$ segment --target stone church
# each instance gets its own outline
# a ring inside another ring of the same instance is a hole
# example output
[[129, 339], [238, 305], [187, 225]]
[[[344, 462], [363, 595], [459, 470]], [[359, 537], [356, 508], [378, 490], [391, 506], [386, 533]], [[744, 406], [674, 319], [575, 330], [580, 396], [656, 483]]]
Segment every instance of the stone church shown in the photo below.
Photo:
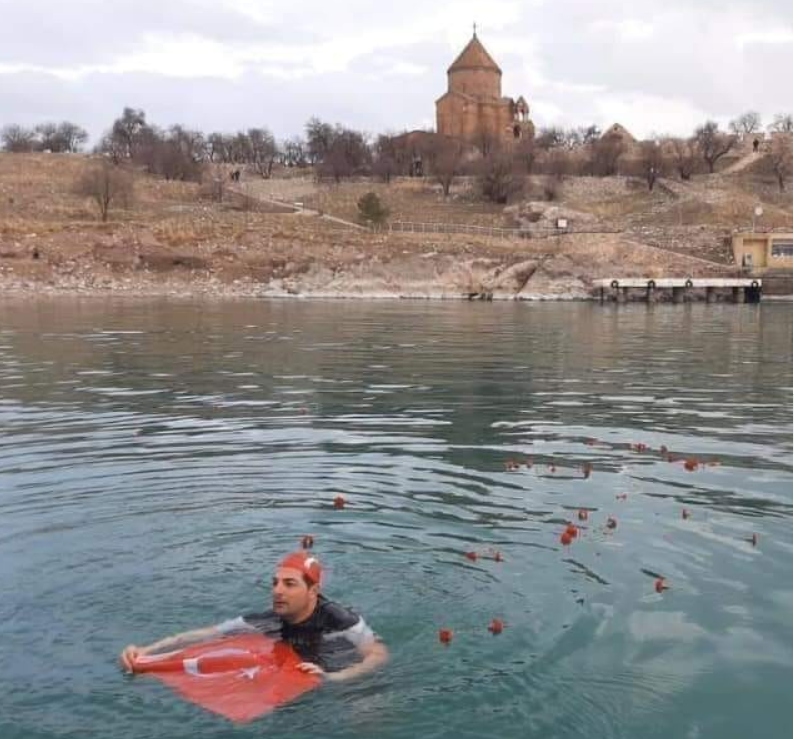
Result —
[[478, 38], [475, 31], [472, 38], [447, 71], [449, 90], [436, 101], [437, 132], [480, 147], [490, 139], [506, 144], [515, 143], [526, 137], [534, 137], [534, 126], [529, 117], [529, 108], [522, 95], [516, 100], [502, 96], [501, 85], [502, 71], [486, 50]]

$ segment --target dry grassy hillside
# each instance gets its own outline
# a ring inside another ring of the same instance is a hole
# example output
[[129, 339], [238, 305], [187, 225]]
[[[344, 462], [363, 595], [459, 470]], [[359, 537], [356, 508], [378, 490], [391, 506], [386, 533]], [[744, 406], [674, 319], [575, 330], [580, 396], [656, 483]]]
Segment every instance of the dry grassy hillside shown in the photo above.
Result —
[[[511, 294], [585, 294], [592, 279], [617, 273], [647, 276], [724, 274], [732, 268], [725, 239], [733, 229], [747, 226], [755, 203], [766, 209], [761, 226], [791, 228], [791, 200], [751, 173], [700, 177], [687, 184], [665, 180], [650, 194], [640, 181], [623, 178], [567, 178], [559, 184], [555, 202], [525, 201], [506, 207], [480, 202], [473, 180], [458, 180], [449, 199], [430, 180], [400, 179], [388, 184], [365, 181], [319, 186], [310, 177], [264, 180], [246, 175], [239, 189], [249, 195], [248, 201], [229, 192], [221, 203], [211, 200], [205, 187], [192, 183], [170, 182], [135, 173], [135, 197], [127, 209], [112, 209], [105, 224], [90, 201], [74, 194], [74, 183], [85, 169], [98, 163], [85, 155], [0, 155], [0, 283], [7, 288], [109, 289], [150, 292], [156, 287], [213, 293], [234, 290], [257, 295], [264, 287], [288, 292], [402, 294], [460, 294], [495, 285]], [[545, 239], [499, 240], [460, 234], [375, 234], [273, 204], [298, 201], [344, 219], [355, 219], [357, 198], [371, 189], [379, 194], [397, 220], [515, 227], [529, 212], [541, 218], [563, 211], [574, 226], [593, 232]], [[528, 185], [541, 194], [540, 179]], [[501, 274], [520, 275], [503, 283]]]

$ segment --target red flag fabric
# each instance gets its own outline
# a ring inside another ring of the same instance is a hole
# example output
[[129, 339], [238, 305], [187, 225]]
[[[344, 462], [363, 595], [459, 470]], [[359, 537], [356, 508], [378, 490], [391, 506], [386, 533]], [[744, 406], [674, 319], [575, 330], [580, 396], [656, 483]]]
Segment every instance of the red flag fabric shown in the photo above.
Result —
[[172, 688], [186, 699], [235, 722], [248, 722], [266, 713], [316, 687], [321, 683], [321, 677], [300, 672], [296, 667], [302, 660], [288, 644], [257, 634], [245, 634], [206, 642], [165, 654], [140, 656], [133, 662], [133, 672], [150, 674]]

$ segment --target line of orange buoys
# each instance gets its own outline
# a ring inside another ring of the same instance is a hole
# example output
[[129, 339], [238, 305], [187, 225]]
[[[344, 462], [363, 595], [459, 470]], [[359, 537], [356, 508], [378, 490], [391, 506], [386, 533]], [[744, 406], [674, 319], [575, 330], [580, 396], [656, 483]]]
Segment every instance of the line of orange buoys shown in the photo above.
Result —
[[[658, 451], [662, 458], [671, 464], [682, 460], [685, 471], [696, 471], [700, 468], [718, 466], [719, 460], [703, 461], [695, 457], [676, 458], [665, 445], [661, 445]], [[499, 550], [489, 549], [485, 553], [475, 550], [465, 551], [464, 555], [470, 562], [476, 562], [481, 559], [487, 559], [503, 563], [504, 557]], [[560, 543], [564, 546], [570, 546], [579, 534], [580, 528], [569, 521], [559, 537]], [[452, 642], [455, 632], [450, 627], [438, 629], [438, 639], [441, 644], [448, 645]], [[655, 591], [660, 594], [671, 588], [666, 578], [653, 573]], [[501, 634], [505, 627], [505, 621], [494, 617], [486, 629], [493, 635]], [[628, 445], [631, 450], [638, 453], [648, 453], [654, 451], [649, 445], [639, 442]], [[582, 474], [581, 479], [588, 479], [592, 476], [594, 469], [592, 462], [585, 462], [579, 468]], [[504, 464], [505, 470], [512, 472], [521, 470], [522, 463], [512, 458], [506, 460]], [[340, 494], [333, 499], [333, 507], [338, 510], [346, 508], [347, 500]], [[614, 446], [589, 437], [584, 443], [592, 447], [598, 446], [610, 449]], [[592, 511], [581, 507], [577, 513], [578, 521], [588, 521]], [[301, 541], [302, 548], [309, 549], [314, 546], [314, 537], [306, 534]], [[617, 530], [618, 522], [614, 516], [608, 516], [604, 526], [610, 530]], [[536, 465], [532, 457], [526, 457], [522, 465], [530, 470]], [[746, 541], [755, 547], [759, 540], [757, 533], [753, 533]], [[551, 462], [545, 467], [549, 473], [554, 474], [558, 468], [556, 462]], [[683, 508], [680, 515], [683, 520], [689, 520], [692, 514], [687, 508]], [[625, 492], [614, 495], [617, 500], [626, 501], [629, 495]]]

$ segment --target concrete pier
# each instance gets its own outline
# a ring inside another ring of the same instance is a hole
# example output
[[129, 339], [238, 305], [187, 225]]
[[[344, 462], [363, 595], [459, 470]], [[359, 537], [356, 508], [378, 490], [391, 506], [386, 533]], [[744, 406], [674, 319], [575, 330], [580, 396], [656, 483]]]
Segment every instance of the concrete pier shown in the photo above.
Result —
[[595, 280], [593, 285], [599, 292], [600, 302], [611, 301], [622, 303], [630, 302], [630, 292], [633, 288], [636, 294], [644, 294], [645, 302], [652, 303], [660, 299], [664, 291], [669, 294], [673, 303], [680, 304], [695, 298], [693, 291], [704, 291], [706, 303], [716, 303], [719, 291], [730, 292], [731, 299], [736, 303], [757, 302], [761, 299], [762, 283], [761, 279], [736, 278], [610, 278]]

